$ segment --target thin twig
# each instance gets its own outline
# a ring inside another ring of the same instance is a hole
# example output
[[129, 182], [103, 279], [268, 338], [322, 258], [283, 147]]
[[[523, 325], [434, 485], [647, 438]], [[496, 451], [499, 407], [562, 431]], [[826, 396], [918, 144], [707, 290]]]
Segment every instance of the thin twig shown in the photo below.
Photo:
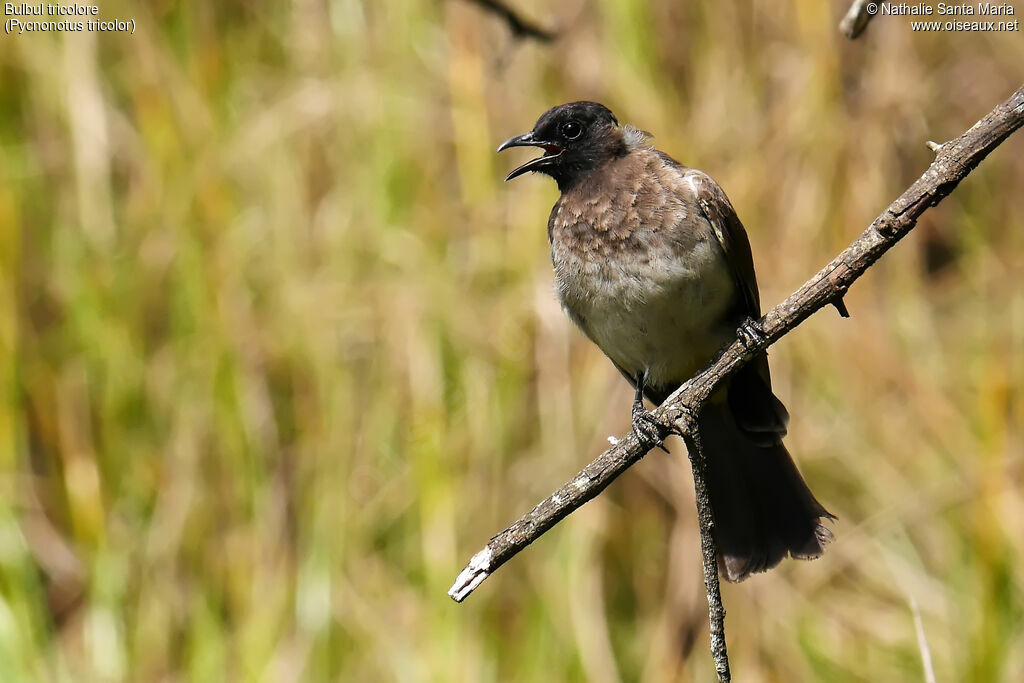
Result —
[[714, 538], [714, 522], [709, 495], [707, 490], [706, 461], [699, 432], [692, 428], [692, 422], [684, 437], [693, 472], [695, 487], [695, 495], [700, 533], [704, 579], [709, 608], [710, 636], [711, 650], [719, 681], [726, 682], [731, 681], [731, 675], [727, 651], [724, 622], [726, 614], [720, 592], [717, 558], [718, 553]]
[[557, 33], [540, 27], [533, 23], [519, 16], [517, 12], [500, 0], [466, 0], [497, 16], [504, 20], [515, 37], [520, 38], [530, 38], [542, 42], [551, 42], [557, 37]]
[[868, 24], [880, 10], [883, 0], [854, 0], [846, 14], [840, 22], [839, 29], [846, 38], [854, 40], [864, 31]]
[[[720, 384], [752, 358], [793, 329], [816, 311], [841, 299], [852, 283], [914, 227], [920, 215], [946, 197], [987, 155], [1024, 124], [1024, 89], [1024, 85], [1007, 100], [999, 105], [962, 135], [940, 146], [932, 163], [921, 177], [872, 222], [862, 235], [792, 295], [769, 311], [758, 323], [764, 334], [761, 339], [742, 341], [740, 336], [725, 348], [706, 368], [686, 382], [654, 412], [676, 424], [692, 440], [695, 429], [689, 416], [696, 414]], [[562, 519], [604, 490], [615, 478], [644, 456], [649, 448], [631, 432], [589, 464], [569, 482], [491, 540], [458, 576], [448, 594], [460, 603], [492, 573]], [[713, 586], [709, 586], [709, 603], [714, 611]], [[710, 520], [701, 520], [702, 532]], [[712, 614], [713, 629], [716, 617]]]

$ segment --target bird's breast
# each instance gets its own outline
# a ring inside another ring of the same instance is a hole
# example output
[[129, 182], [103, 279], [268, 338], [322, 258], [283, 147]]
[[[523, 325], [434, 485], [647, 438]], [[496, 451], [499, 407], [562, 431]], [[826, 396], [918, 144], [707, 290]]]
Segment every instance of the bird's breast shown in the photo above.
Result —
[[618, 366], [631, 375], [646, 371], [653, 385], [682, 382], [702, 366], [727, 339], [733, 328], [727, 319], [736, 294], [730, 269], [710, 227], [682, 204], [666, 207], [671, 216], [655, 212], [648, 219], [613, 209], [617, 205], [629, 206], [634, 201], [627, 195], [591, 201], [590, 208], [607, 208], [589, 213], [562, 202], [554, 208], [550, 224], [551, 251], [558, 297], [572, 319]]

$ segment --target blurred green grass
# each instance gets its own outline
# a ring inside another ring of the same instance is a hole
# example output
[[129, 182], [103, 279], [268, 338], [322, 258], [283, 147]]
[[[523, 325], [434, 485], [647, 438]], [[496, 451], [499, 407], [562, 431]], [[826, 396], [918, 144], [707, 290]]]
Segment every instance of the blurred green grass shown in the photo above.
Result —
[[[573, 330], [553, 299], [544, 223], [557, 191], [540, 179], [501, 184], [514, 159], [497, 158], [493, 148], [553, 104], [583, 98], [603, 100], [624, 120], [654, 132], [659, 147], [720, 180], [750, 231], [765, 304], [779, 301], [864, 228], [930, 161], [923, 142], [956, 136], [1021, 84], [1024, 48], [1019, 34], [913, 34], [902, 18], [879, 18], [858, 43], [844, 43], [835, 28], [844, 7], [813, 3], [575, 2], [555, 10], [535, 0], [514, 5], [563, 35], [550, 47], [513, 39], [500, 21], [466, 2], [124, 3], [104, 4], [104, 17], [134, 17], [136, 35], [44, 34], [0, 38], [0, 397], [0, 680], [171, 680], [704, 681], [712, 677], [689, 471], [680, 446], [648, 460], [494, 576], [463, 606], [444, 595], [471, 552], [580, 467], [628, 422], [629, 390], [606, 361]], [[725, 591], [733, 669], [744, 681], [923, 679], [911, 603], [917, 603], [939, 680], [1024, 680], [1024, 225], [1022, 140], [1013, 137], [849, 293], [850, 322], [824, 311], [773, 349], [773, 375], [794, 417], [789, 444], [816, 493], [839, 518], [836, 543], [819, 562], [793, 563]]]

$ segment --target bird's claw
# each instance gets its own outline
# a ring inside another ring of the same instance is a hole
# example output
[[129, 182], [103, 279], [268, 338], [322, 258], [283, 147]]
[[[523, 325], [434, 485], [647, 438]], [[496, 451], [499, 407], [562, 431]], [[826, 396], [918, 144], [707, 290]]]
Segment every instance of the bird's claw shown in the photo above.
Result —
[[645, 408], [642, 403], [634, 403], [632, 410], [632, 428], [640, 441], [650, 446], [655, 446], [667, 453], [670, 451], [664, 446], [664, 439], [673, 434], [682, 435], [678, 427], [666, 419], [658, 416]]
[[738, 335], [741, 341], [748, 350], [761, 345], [766, 341], [766, 336], [759, 322], [750, 317], [746, 317], [741, 323], [738, 329]]

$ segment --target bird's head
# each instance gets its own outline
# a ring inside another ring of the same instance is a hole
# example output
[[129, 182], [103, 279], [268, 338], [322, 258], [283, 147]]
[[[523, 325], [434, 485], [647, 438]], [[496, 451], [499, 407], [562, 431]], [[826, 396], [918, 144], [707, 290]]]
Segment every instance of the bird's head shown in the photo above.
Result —
[[557, 106], [549, 110], [539, 118], [532, 131], [508, 139], [498, 147], [498, 153], [511, 147], [532, 146], [544, 149], [544, 155], [526, 162], [507, 175], [506, 182], [527, 172], [541, 172], [553, 177], [563, 191], [570, 187], [584, 174], [610, 159], [627, 153], [630, 149], [623, 130], [610, 110], [596, 102], [580, 101]]

